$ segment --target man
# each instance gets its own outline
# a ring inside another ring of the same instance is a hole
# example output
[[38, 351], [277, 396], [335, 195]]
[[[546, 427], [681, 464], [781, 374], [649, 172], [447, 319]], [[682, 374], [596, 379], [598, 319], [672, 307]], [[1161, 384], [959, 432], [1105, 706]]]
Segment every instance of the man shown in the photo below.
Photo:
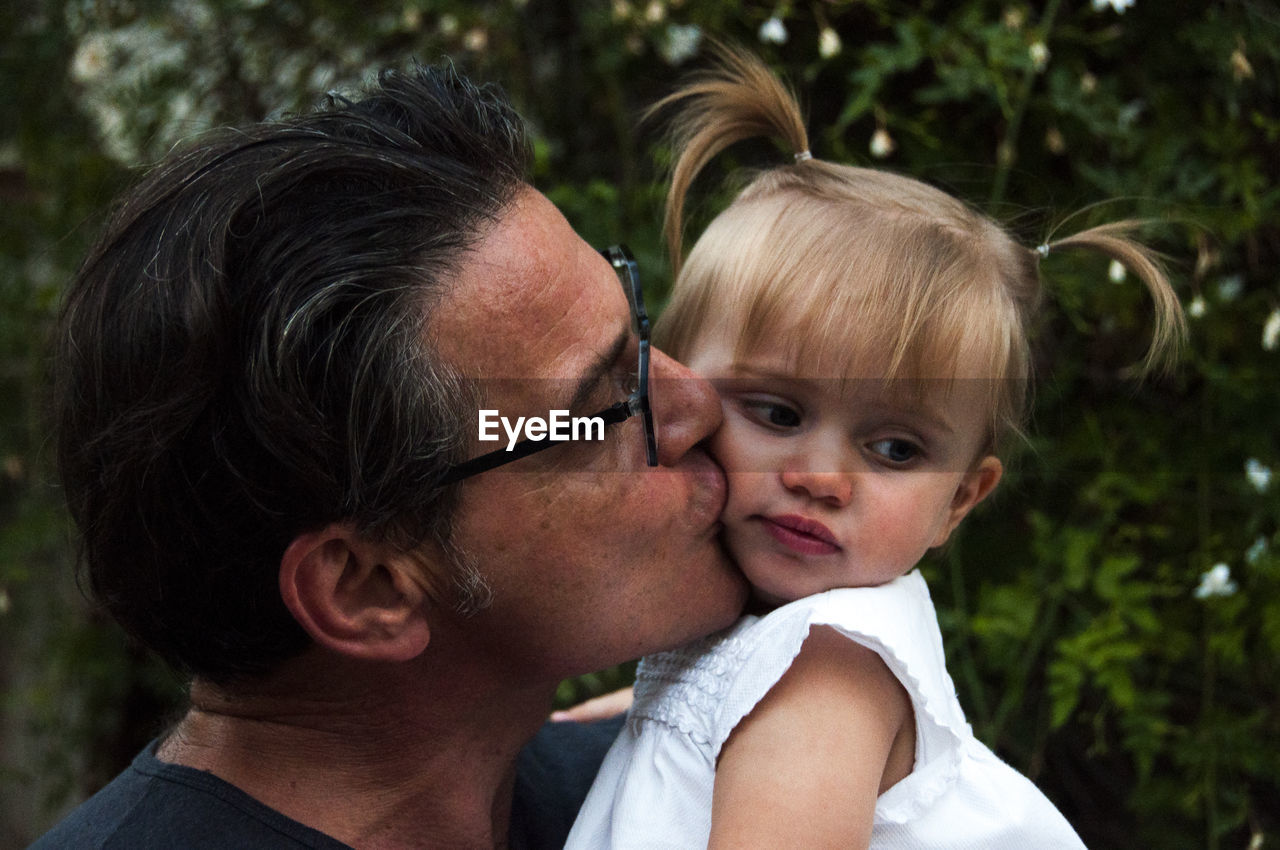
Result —
[[[730, 623], [745, 602], [745, 586], [716, 543], [724, 476], [698, 446], [720, 421], [712, 389], [643, 340], [646, 327], [625, 256], [606, 258], [581, 241], [547, 199], [523, 182], [526, 146], [518, 120], [498, 94], [442, 68], [385, 74], [364, 98], [296, 119], [217, 133], [170, 157], [125, 198], [68, 293], [59, 335], [57, 402], [61, 470], [94, 595], [133, 635], [192, 676], [190, 708], [174, 729], [36, 846], [167, 847], [516, 847], [552, 842], [573, 814], [545, 785], [584, 778], [559, 776], [560, 752], [516, 758], [544, 721], [558, 680], [688, 640]], [[602, 439], [530, 445], [547, 451], [473, 462], [495, 444], [477, 442], [477, 413], [483, 407], [510, 417], [611, 411]], [[643, 387], [652, 380], [652, 425]]]

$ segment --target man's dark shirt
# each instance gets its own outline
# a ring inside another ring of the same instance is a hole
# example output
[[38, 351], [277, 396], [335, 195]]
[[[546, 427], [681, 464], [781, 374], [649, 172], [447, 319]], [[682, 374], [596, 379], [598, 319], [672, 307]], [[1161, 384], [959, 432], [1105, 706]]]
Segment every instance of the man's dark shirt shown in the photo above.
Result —
[[[108, 850], [136, 850], [182, 848], [192, 850], [254, 850], [285, 847], [348, 850], [349, 846], [282, 815], [210, 773], [160, 761], [153, 755], [157, 742], [151, 742], [120, 775], [34, 844], [30, 850], [59, 850], [89, 848]], [[622, 717], [591, 724], [547, 724], [519, 754], [510, 825], [510, 850], [560, 850], [607, 749], [622, 726]]]

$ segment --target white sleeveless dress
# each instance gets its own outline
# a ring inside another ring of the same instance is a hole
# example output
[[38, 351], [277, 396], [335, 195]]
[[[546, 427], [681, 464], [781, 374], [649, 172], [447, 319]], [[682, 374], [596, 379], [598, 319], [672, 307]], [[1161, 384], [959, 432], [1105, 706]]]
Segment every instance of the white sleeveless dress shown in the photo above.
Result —
[[875, 848], [979, 848], [983, 850], [1084, 847], [1074, 830], [1041, 792], [975, 738], [963, 714], [947, 671], [936, 616], [924, 579], [915, 571], [882, 586], [833, 590], [787, 604], [763, 617], [746, 616], [728, 630], [672, 651], [645, 657], [638, 668], [634, 702], [623, 730], [606, 757], [565, 846], [569, 850], [705, 848], [709, 837], [715, 764], [721, 748], [733, 730], [787, 670], [813, 625], [826, 625], [878, 653], [910, 695], [917, 725], [914, 772], [877, 798], [871, 846]]

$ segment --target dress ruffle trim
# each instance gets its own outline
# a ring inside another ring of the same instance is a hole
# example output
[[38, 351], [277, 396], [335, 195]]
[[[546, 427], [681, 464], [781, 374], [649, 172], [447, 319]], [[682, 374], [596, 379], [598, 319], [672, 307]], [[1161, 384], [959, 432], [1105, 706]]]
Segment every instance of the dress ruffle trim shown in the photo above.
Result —
[[745, 642], [736, 635], [758, 618], [743, 619], [730, 628], [677, 649], [646, 656], [639, 664], [634, 689], [634, 700], [627, 723], [638, 724], [643, 721], [657, 722], [675, 729], [693, 740], [701, 747], [719, 749], [713, 742], [713, 729], [710, 722], [719, 712], [732, 687], [734, 672], [739, 669], [749, 655]]

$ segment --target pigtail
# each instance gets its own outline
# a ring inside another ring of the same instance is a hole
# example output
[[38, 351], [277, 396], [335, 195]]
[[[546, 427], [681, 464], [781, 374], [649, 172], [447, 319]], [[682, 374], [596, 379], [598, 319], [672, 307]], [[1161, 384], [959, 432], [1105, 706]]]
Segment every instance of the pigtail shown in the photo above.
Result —
[[1152, 339], [1139, 370], [1144, 375], [1167, 371], [1176, 360], [1187, 335], [1187, 324], [1180, 302], [1155, 252], [1129, 237], [1141, 222], [1126, 220], [1094, 227], [1068, 237], [1048, 243], [1037, 250], [1040, 255], [1071, 249], [1092, 250], [1120, 263], [1139, 278], [1146, 287], [1154, 302], [1154, 325]]
[[808, 138], [795, 96], [760, 59], [745, 51], [720, 44], [712, 44], [716, 66], [695, 76], [678, 90], [655, 103], [645, 114], [646, 121], [671, 105], [680, 107], [671, 122], [669, 134], [675, 157], [664, 214], [664, 234], [669, 247], [673, 277], [678, 276], [682, 263], [683, 207], [688, 189], [701, 170], [719, 153], [734, 143], [753, 137], [778, 138], [791, 148], [798, 162], [808, 158]]

